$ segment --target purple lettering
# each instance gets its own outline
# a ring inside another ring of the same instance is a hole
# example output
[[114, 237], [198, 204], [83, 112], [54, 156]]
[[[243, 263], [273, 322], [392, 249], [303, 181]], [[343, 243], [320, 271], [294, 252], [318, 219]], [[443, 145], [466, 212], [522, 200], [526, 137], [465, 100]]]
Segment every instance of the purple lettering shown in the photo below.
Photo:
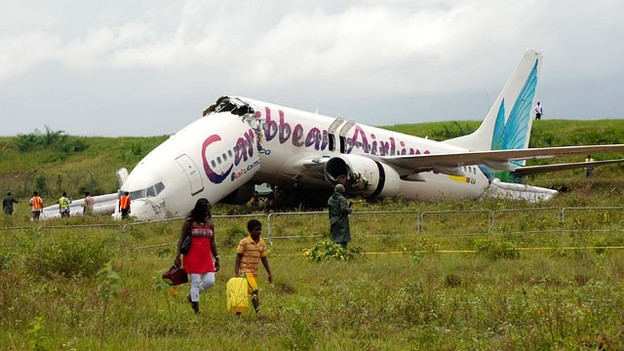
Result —
[[304, 142], [302, 141], [301, 140], [303, 136], [303, 128], [301, 124], [297, 124], [294, 128], [292, 138], [292, 143], [293, 145], [298, 147], [303, 146]]
[[363, 129], [358, 125], [357, 126], [356, 124], [354, 133], [351, 139], [351, 143], [348, 148], [347, 153], [351, 153], [353, 148], [357, 144], [358, 140], [358, 136], [361, 137], [361, 143], [364, 148], [364, 152], [368, 152], [368, 141], [365, 133]]
[[270, 109], [267, 107], [265, 108], [266, 116], [266, 121], [264, 125], [264, 132], [266, 140], [266, 141], [270, 141], [271, 140], [276, 136], [278, 128], [276, 121], [272, 120], [271, 117], [271, 113]]
[[279, 140], [281, 144], [283, 144], [290, 138], [291, 134], [291, 126], [287, 123], [284, 122], [284, 115], [283, 111], [279, 110], [279, 117], [280, 121], [279, 126]]
[[222, 140], [218, 135], [211, 135], [203, 142], [202, 147], [202, 156], [203, 166], [206, 174], [210, 181], [216, 184], [223, 182], [231, 171], [234, 165], [231, 165], [223, 174], [218, 174], [212, 170], [206, 157], [206, 151], [207, 147], [213, 143]]

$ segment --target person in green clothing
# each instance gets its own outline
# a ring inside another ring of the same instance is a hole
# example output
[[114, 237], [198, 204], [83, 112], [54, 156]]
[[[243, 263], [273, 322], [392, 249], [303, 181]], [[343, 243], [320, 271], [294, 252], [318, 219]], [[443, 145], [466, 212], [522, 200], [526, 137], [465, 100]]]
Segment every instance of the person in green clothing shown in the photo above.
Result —
[[12, 215], [13, 213], [13, 204], [18, 203], [18, 201], [13, 197], [11, 192], [9, 191], [3, 200], [3, 209], [5, 214]]
[[352, 213], [351, 203], [347, 204], [347, 201], [344, 195], [345, 189], [342, 184], [337, 184], [334, 189], [334, 192], [328, 200], [329, 215], [331, 231], [331, 240], [335, 243], [339, 244], [346, 249], [348, 244], [351, 240], [349, 221], [349, 214]]

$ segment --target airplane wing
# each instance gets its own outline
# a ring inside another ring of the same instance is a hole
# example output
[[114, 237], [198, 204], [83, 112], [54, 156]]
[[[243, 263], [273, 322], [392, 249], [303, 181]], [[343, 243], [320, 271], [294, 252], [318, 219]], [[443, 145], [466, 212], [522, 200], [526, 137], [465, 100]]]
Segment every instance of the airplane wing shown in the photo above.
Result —
[[402, 176], [415, 173], [435, 170], [441, 173], [462, 175], [461, 166], [484, 164], [493, 169], [513, 172], [522, 167], [509, 162], [513, 161], [535, 159], [542, 159], [556, 157], [607, 152], [624, 152], [624, 144], [607, 145], [574, 146], [539, 148], [504, 150], [472, 151], [456, 153], [416, 155], [386, 156], [375, 157], [381, 161], [399, 168], [399, 172]]
[[624, 159], [616, 159], [612, 160], [598, 161], [587, 162], [583, 162], [567, 163], [547, 165], [525, 166], [516, 168], [513, 173], [519, 176], [523, 176], [541, 173], [549, 172], [560, 171], [579, 168], [594, 167], [598, 166], [611, 164], [624, 162]]

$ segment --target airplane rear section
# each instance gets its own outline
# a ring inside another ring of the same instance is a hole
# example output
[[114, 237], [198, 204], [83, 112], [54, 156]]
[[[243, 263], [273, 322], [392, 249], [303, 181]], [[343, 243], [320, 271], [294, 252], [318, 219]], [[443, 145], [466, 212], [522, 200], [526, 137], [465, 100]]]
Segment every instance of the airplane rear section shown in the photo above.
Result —
[[366, 157], [355, 155], [342, 155], [330, 159], [325, 166], [325, 175], [327, 180], [333, 184], [341, 183], [345, 186], [348, 193], [355, 196], [372, 197], [391, 197], [399, 195], [400, 191], [400, 176], [392, 167]]

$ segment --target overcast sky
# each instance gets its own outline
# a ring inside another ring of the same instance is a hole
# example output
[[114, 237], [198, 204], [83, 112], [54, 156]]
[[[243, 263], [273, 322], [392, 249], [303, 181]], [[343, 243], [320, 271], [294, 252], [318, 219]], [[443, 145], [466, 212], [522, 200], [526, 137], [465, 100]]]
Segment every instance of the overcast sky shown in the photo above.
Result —
[[544, 119], [595, 119], [623, 117], [624, 73], [624, 3], [620, 0], [537, 0], [533, 1], [475, 0], [429, 0], [351, 1], [344, 0], [224, 1], [113, 0], [101, 1], [67, 0], [0, 0], [0, 135], [25, 134], [48, 127], [74, 135], [97, 136], [147, 136], [171, 134], [200, 117], [203, 110], [221, 95], [238, 95], [378, 126], [448, 120], [481, 120], [527, 48], [533, 48], [545, 54], [538, 89], [538, 98], [544, 103]]

